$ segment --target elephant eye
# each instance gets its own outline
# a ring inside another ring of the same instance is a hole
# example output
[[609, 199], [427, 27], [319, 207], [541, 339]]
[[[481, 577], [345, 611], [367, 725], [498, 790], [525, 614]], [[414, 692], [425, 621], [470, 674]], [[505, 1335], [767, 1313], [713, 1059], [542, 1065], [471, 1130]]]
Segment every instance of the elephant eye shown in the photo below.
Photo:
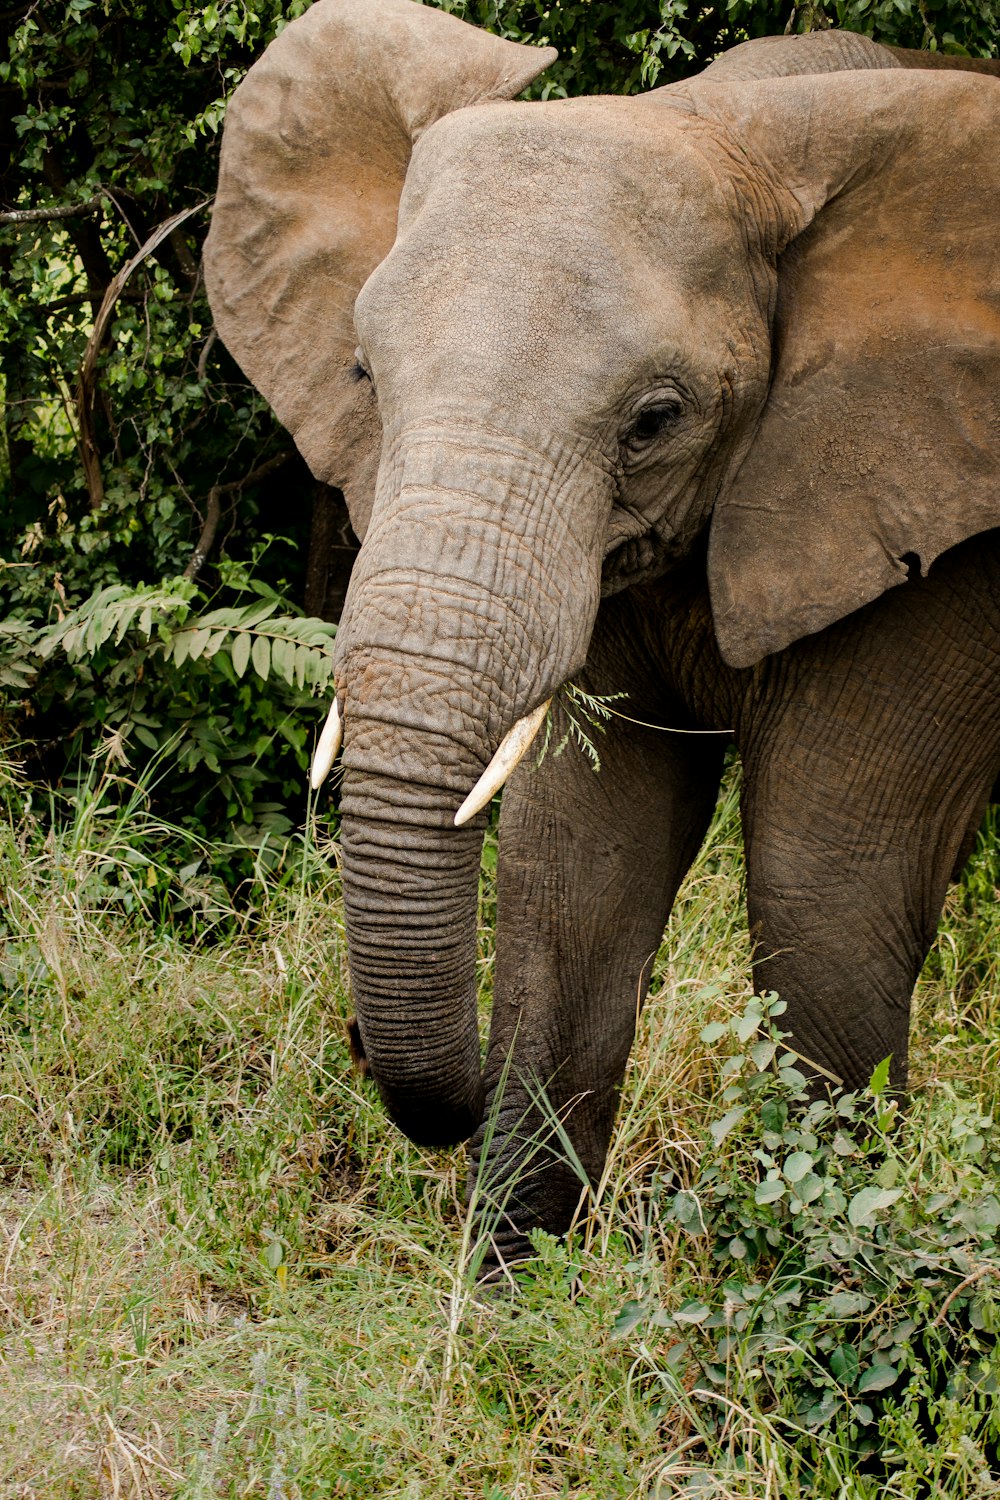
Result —
[[362, 351], [359, 347], [355, 352], [355, 361], [349, 372], [349, 376], [353, 381], [358, 382], [365, 380], [370, 381], [371, 377], [370, 372], [364, 363]]
[[675, 399], [659, 401], [645, 407], [631, 424], [624, 437], [624, 447], [633, 454], [640, 452], [666, 433], [679, 420], [683, 409], [680, 401]]

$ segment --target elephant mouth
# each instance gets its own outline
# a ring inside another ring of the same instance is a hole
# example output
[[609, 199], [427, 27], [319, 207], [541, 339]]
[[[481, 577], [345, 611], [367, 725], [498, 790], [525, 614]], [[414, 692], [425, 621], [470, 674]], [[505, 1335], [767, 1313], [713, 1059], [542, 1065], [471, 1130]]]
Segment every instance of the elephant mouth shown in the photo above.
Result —
[[[454, 826], [461, 827], [486, 808], [493, 797], [502, 787], [529, 750], [544, 722], [553, 700], [548, 698], [514, 724], [504, 737], [488, 765], [455, 814]], [[332, 768], [343, 742], [343, 722], [338, 697], [335, 695], [312, 759], [310, 770], [310, 786], [314, 792], [320, 787]]]

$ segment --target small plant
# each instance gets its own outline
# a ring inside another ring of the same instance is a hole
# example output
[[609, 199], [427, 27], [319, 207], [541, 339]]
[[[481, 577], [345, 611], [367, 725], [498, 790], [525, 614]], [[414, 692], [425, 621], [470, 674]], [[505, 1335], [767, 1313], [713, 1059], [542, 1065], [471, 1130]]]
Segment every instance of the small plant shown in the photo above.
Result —
[[687, 1237], [695, 1257], [715, 1266], [716, 1289], [706, 1292], [704, 1273], [679, 1283], [668, 1307], [653, 1299], [627, 1302], [615, 1323], [618, 1337], [642, 1335], [644, 1359], [665, 1408], [691, 1396], [707, 1439], [723, 1429], [733, 1400], [796, 1434], [804, 1468], [821, 1467], [833, 1447], [848, 1472], [905, 1467], [919, 1451], [921, 1476], [944, 1439], [968, 1470], [968, 1485], [947, 1492], [972, 1495], [997, 1455], [1000, 1306], [1000, 1205], [994, 1189], [1000, 1149], [992, 1119], [953, 1098], [934, 1124], [944, 1140], [922, 1138], [887, 1093], [888, 1059], [875, 1070], [867, 1090], [811, 1097], [799, 1060], [776, 1025], [785, 1004], [770, 994], [750, 1001], [740, 1016], [704, 1027], [702, 1042], [732, 1047], [720, 1066], [722, 1114], [711, 1124], [699, 1173], [669, 1202], [665, 1217]]
[[916, 1149], [913, 1131], [887, 1093], [889, 1060], [880, 1064], [864, 1092], [833, 1088], [824, 1099], [811, 1097], [797, 1057], [776, 1025], [785, 1004], [770, 994], [750, 1001], [741, 1016], [702, 1029], [706, 1045], [727, 1041], [733, 1049], [720, 1065], [722, 1114], [711, 1124], [700, 1171], [667, 1205], [666, 1218], [690, 1239], [691, 1250], [716, 1266], [715, 1293], [680, 1283], [669, 1308], [654, 1301], [628, 1301], [615, 1324], [619, 1338], [640, 1336], [665, 1407], [693, 1393], [705, 1433], [723, 1429], [733, 1399], [796, 1432], [805, 1466], [822, 1466], [824, 1449], [837, 1448], [849, 1470], [858, 1465], [905, 1466], [919, 1448], [922, 1472], [945, 1430], [961, 1447], [972, 1487], [947, 1492], [970, 1495], [996, 1459], [1000, 1310], [1000, 1203], [994, 1190], [1000, 1155], [993, 1119], [952, 1099], [939, 1156], [933, 1139]]
[[[595, 773], [600, 771], [601, 763], [593, 733], [604, 733], [614, 711], [607, 705], [627, 696], [623, 693], [604, 695], [592, 695], [570, 682], [566, 682], [553, 699], [545, 721], [535, 766], [540, 766], [548, 754], [557, 759], [572, 740], [589, 760]], [[557, 717], [564, 721], [556, 728]]]
[[[332, 677], [334, 624], [300, 614], [285, 595], [252, 576], [249, 568], [227, 562], [221, 596], [234, 601], [222, 606], [181, 576], [154, 586], [108, 584], [44, 625], [15, 621], [0, 633], [0, 690], [11, 689], [0, 716], [23, 725], [26, 739], [39, 727], [38, 706], [65, 715], [63, 736], [31, 746], [32, 772], [85, 797], [88, 761], [103, 758], [147, 784], [158, 817], [175, 825], [181, 841], [175, 849], [179, 865], [205, 864], [208, 844], [215, 850], [208, 862], [234, 886], [260, 857], [276, 863], [305, 810], [305, 768], [318, 714], [312, 697], [327, 690]], [[230, 852], [219, 859], [223, 840]], [[10, 694], [24, 695], [19, 707]]]

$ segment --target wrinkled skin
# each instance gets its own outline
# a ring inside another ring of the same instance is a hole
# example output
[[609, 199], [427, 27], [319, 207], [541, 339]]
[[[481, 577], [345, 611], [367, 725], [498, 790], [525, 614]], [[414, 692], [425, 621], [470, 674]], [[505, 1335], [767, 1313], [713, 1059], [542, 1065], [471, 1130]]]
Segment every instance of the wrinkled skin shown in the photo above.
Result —
[[[934, 935], [947, 884], [966, 859], [1000, 764], [1000, 531], [949, 551], [929, 572], [838, 624], [742, 671], [728, 668], [717, 651], [700, 557], [662, 581], [617, 596], [602, 609], [583, 680], [593, 692], [629, 691], [627, 712], [655, 724], [733, 728], [744, 769], [742, 803], [750, 928], [757, 941], [756, 983], [785, 997], [795, 1048], [852, 1088], [865, 1084], [878, 1061], [891, 1054], [895, 1086], [905, 1087], [910, 994]], [[715, 805], [726, 740], [712, 736], [672, 735], [614, 720], [599, 741], [602, 770], [596, 777], [580, 753], [518, 770], [504, 792], [501, 820], [494, 1010], [486, 1070], [489, 1102], [504, 1070], [531, 1081], [528, 1091], [508, 1084], [485, 1176], [495, 1201], [503, 1202], [521, 1154], [537, 1169], [515, 1188], [495, 1231], [495, 1253], [507, 1261], [524, 1253], [527, 1227], [566, 1228], [581, 1199], [580, 1176], [544, 1151], [524, 1142], [553, 1139], [548, 1120], [529, 1104], [543, 1084], [593, 1182], [599, 1181], [646, 978], [679, 884], [700, 844]], [[482, 1130], [472, 1148], [479, 1162]]]
[[[896, 1083], [905, 1083], [909, 995], [938, 920], [946, 882], [967, 847], [1000, 764], [1000, 485], [1000, 282], [995, 215], [1000, 84], [845, 36], [766, 40], [731, 52], [693, 84], [639, 98], [507, 103], [546, 61], [405, 0], [320, 0], [249, 76], [231, 113], [205, 273], [222, 335], [286, 422], [319, 477], [343, 485], [362, 544], [338, 638], [337, 685], [344, 720], [343, 859], [350, 962], [361, 1042], [389, 1112], [414, 1140], [435, 1145], [469, 1137], [485, 1200], [503, 1203], [493, 1258], [524, 1254], [531, 1227], [566, 1228], [580, 1184], [557, 1159], [514, 1182], [544, 1088], [592, 1179], [599, 1177], [651, 956], [716, 800], [725, 737], [672, 735], [615, 720], [602, 743], [600, 776], [574, 752], [515, 773], [502, 802], [494, 1014], [484, 1077], [475, 1016], [476, 895], [484, 816], [456, 829], [453, 814], [514, 722], [571, 679], [598, 693], [627, 692], [629, 715], [670, 727], [732, 729], [743, 760], [749, 908], [760, 985], [783, 994], [797, 1048], [852, 1087], [891, 1052]], [[294, 109], [300, 78], [329, 56], [338, 63]], [[497, 1105], [498, 1127], [485, 1151], [483, 1115]]]

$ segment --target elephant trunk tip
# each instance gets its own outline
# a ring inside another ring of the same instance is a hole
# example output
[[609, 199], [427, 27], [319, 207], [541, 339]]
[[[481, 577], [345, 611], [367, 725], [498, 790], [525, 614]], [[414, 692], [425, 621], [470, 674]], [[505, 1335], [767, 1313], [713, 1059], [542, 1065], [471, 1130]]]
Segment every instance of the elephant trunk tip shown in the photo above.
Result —
[[485, 1106], [485, 1087], [477, 1055], [466, 1058], [464, 1066], [453, 1059], [444, 1072], [436, 1070], [423, 1074], [410, 1068], [393, 1068], [377, 1049], [374, 1059], [364, 1041], [358, 1016], [353, 1015], [346, 1022], [347, 1043], [353, 1066], [361, 1076], [373, 1078], [391, 1120], [411, 1142], [425, 1148], [445, 1148], [458, 1145], [474, 1136], [482, 1122]]
[[415, 1101], [403, 1101], [380, 1089], [388, 1111], [395, 1124], [412, 1143], [425, 1148], [440, 1149], [456, 1146], [470, 1139], [477, 1131], [482, 1121], [485, 1099], [481, 1082], [476, 1097], [467, 1101], [448, 1103], [436, 1100], [432, 1103], [419, 1103]]

